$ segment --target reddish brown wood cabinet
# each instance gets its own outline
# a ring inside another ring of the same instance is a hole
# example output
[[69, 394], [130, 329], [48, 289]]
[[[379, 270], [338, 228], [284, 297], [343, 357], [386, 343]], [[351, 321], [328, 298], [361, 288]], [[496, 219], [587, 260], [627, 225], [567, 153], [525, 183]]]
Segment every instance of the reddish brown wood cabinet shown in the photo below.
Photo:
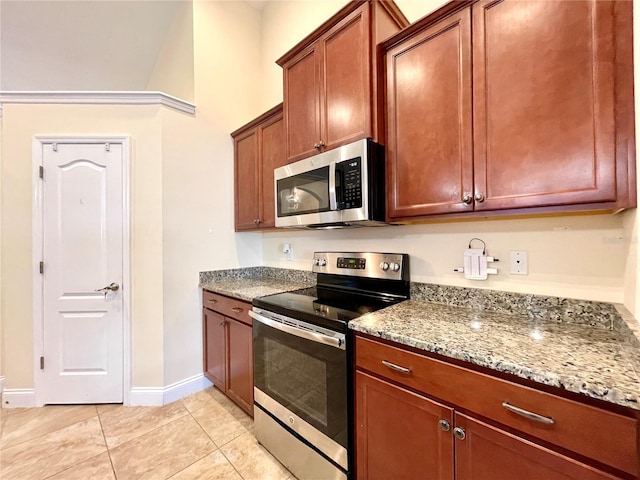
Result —
[[405, 389], [369, 375], [360, 371], [356, 371], [357, 442], [356, 455], [358, 478], [372, 480], [412, 480], [422, 478], [428, 471], [428, 478], [434, 480], [453, 480], [453, 438], [451, 434], [440, 427], [440, 423], [450, 426], [453, 422], [453, 409], [445, 406]]
[[380, 114], [382, 99], [378, 85], [378, 72], [376, 58], [376, 44], [409, 24], [393, 1], [379, 0], [351, 1], [342, 9], [276, 62], [283, 67], [284, 81], [284, 118], [286, 137], [286, 156], [290, 162], [366, 137], [381, 139], [382, 120]]
[[[368, 338], [356, 336], [355, 408], [356, 420], [356, 469], [358, 479], [397, 478], [420, 478], [419, 472], [429, 471], [433, 479], [482, 480], [511, 479], [534, 480], [638, 478], [639, 461], [638, 444], [638, 420], [631, 412], [626, 416], [494, 377]], [[503, 403], [554, 420], [550, 423], [533, 420], [505, 407]], [[620, 472], [620, 476], [605, 472], [605, 469]]]
[[274, 180], [273, 170], [286, 163], [282, 112], [282, 105], [280, 104], [232, 133], [234, 142], [235, 176], [235, 230], [240, 231], [270, 228], [275, 227]]
[[631, 76], [626, 66], [631, 60], [631, 2], [590, 0], [500, 1], [480, 1], [452, 13], [452, 3], [446, 7], [447, 17], [440, 19], [437, 12], [384, 43], [387, 111], [388, 215], [390, 220], [408, 220], [435, 214], [480, 211], [538, 210], [613, 209], [635, 206], [635, 157], [629, 145], [633, 145]]
[[248, 315], [251, 305], [247, 303], [204, 290], [203, 295], [203, 348], [204, 374], [220, 390], [251, 416], [253, 416], [253, 362], [252, 321]]

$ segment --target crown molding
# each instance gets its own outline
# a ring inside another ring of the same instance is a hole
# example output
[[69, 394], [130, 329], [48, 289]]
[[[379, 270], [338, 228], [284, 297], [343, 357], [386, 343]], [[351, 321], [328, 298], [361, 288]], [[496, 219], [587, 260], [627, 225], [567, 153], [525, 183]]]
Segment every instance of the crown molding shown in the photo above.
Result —
[[2, 105], [7, 104], [100, 104], [123, 105], [162, 105], [180, 112], [195, 115], [196, 106], [186, 101], [159, 91], [0, 91], [0, 116], [2, 116]]

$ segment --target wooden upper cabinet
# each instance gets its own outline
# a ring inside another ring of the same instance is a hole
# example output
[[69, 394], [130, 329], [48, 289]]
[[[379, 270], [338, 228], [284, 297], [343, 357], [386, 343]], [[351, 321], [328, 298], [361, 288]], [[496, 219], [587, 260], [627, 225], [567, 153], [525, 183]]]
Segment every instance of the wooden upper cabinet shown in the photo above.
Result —
[[381, 102], [376, 55], [376, 44], [408, 25], [408, 21], [392, 1], [374, 0], [350, 2], [334, 16], [322, 25], [276, 62], [283, 67], [284, 91], [284, 119], [287, 156], [289, 163], [362, 138], [370, 137], [382, 141], [382, 122], [380, 111]]
[[366, 137], [371, 130], [371, 89], [369, 72], [372, 56], [370, 50], [371, 46], [367, 39], [370, 10], [363, 5], [333, 28], [321, 42], [322, 56], [322, 70], [323, 76], [321, 86], [323, 103], [321, 107], [322, 121], [321, 138], [328, 148]]
[[597, 0], [583, 1], [506, 1], [480, 2], [473, 5], [474, 128], [475, 194], [485, 199], [475, 203], [478, 210], [616, 201], [616, 148], [614, 98], [614, 2]]
[[236, 230], [242, 230], [256, 228], [256, 220], [259, 219], [259, 197], [254, 193], [258, 192], [259, 184], [258, 145], [258, 134], [257, 130], [253, 129], [242, 134], [234, 139], [235, 143], [235, 218]]
[[262, 160], [261, 165], [261, 211], [260, 219], [262, 228], [271, 227], [275, 227], [274, 170], [286, 163], [284, 136], [284, 132], [281, 106], [277, 114], [271, 117], [259, 126], [261, 141], [262, 152], [261, 156]]
[[[391, 219], [406, 217], [473, 210], [471, 197], [473, 186], [471, 72], [471, 17], [469, 9], [465, 9], [423, 31], [389, 50], [386, 55], [387, 86], [386, 97], [388, 109], [387, 123], [388, 215]], [[467, 204], [462, 200], [467, 195]]]
[[473, 2], [451, 2], [383, 43], [386, 95], [388, 219], [392, 221], [414, 220], [440, 214], [468, 215], [473, 212], [536, 213], [587, 210], [615, 210], [636, 205], [631, 43], [631, 2], [590, 0], [563, 1], [497, 0]]
[[278, 105], [264, 114], [245, 125], [231, 134], [234, 140], [235, 172], [235, 231], [263, 229], [275, 227], [274, 178], [274, 169], [286, 164], [282, 112], [282, 105]]
[[317, 151], [314, 147], [318, 142], [321, 135], [320, 130], [320, 86], [319, 61], [317, 51], [317, 45], [314, 44], [295, 57], [285, 68], [284, 83], [284, 89], [287, 101], [284, 106], [288, 123], [294, 127], [287, 130], [286, 153], [287, 158], [301, 158], [315, 154]]

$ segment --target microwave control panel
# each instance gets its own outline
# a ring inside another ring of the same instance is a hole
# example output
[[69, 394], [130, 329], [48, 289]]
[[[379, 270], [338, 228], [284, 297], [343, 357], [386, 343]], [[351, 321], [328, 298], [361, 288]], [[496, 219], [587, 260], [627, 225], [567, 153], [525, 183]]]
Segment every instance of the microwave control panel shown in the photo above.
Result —
[[343, 198], [338, 200], [342, 202], [342, 208], [346, 209], [353, 208], [362, 208], [362, 161], [361, 156], [338, 163], [338, 170], [342, 183], [342, 188], [340, 188]]

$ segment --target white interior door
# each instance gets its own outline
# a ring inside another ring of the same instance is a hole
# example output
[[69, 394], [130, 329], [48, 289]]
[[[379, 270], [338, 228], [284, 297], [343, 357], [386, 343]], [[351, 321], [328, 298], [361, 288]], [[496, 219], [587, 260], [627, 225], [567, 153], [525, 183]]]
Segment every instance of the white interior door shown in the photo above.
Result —
[[[123, 144], [43, 144], [43, 164], [44, 170], [42, 192], [43, 208], [43, 346], [44, 362], [41, 398], [45, 403], [118, 403], [123, 401], [123, 287], [123, 249]], [[111, 290], [96, 291], [111, 284]]]

